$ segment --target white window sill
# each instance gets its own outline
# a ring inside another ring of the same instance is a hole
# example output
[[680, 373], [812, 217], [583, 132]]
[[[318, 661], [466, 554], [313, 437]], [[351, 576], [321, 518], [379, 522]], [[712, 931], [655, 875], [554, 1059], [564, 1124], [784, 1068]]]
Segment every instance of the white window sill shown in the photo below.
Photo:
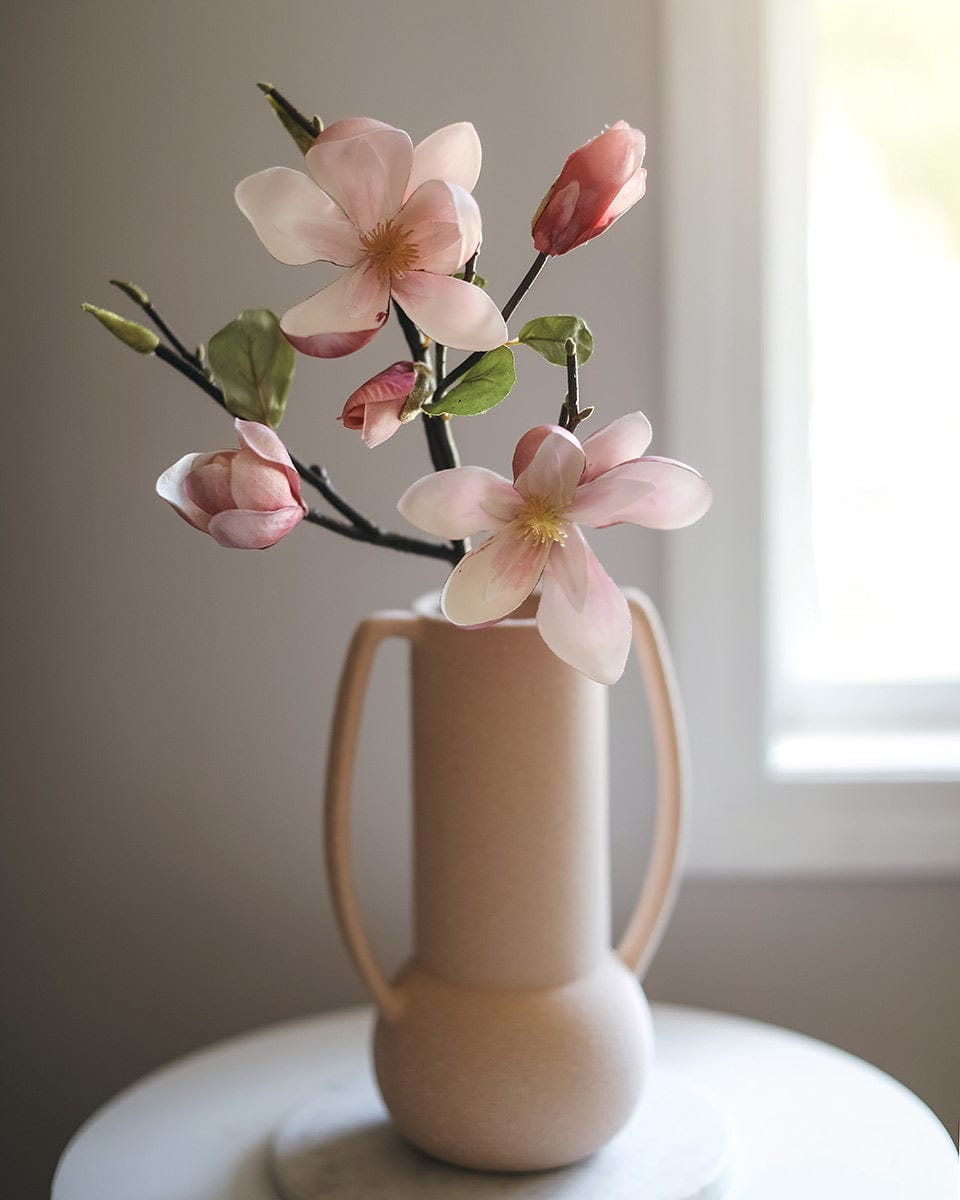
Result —
[[960, 732], [944, 731], [919, 733], [879, 731], [862, 733], [788, 733], [773, 737], [768, 746], [766, 767], [771, 777], [786, 784], [794, 780], [810, 782], [877, 781], [896, 782], [960, 780]]

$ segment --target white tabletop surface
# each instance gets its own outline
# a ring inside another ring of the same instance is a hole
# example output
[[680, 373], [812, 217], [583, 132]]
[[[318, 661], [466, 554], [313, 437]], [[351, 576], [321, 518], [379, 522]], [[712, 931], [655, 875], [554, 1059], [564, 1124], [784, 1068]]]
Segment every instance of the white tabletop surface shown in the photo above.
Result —
[[[735, 1135], [729, 1200], [957, 1200], [958, 1154], [944, 1127], [912, 1093], [880, 1071], [843, 1052], [803, 1036], [741, 1018], [672, 1006], [653, 1006], [659, 1062], [701, 1088], [722, 1109]], [[317, 1092], [318, 1080], [362, 1076], [371, 1090], [370, 1104], [382, 1114], [367, 1060], [372, 1016], [369, 1009], [351, 1010], [269, 1028], [200, 1051], [150, 1075], [115, 1098], [85, 1123], [64, 1152], [54, 1180], [52, 1200], [277, 1200], [266, 1166], [268, 1138], [286, 1115]], [[451, 1172], [451, 1195], [469, 1196], [471, 1173]], [[504, 1176], [500, 1195], [521, 1194], [523, 1176], [512, 1186]]]

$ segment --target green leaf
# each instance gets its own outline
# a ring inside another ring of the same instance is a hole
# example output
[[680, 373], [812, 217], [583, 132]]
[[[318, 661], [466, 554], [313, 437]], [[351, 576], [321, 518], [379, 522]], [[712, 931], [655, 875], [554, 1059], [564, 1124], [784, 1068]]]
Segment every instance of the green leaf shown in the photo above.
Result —
[[430, 414], [477, 415], [487, 411], [502, 401], [509, 393], [515, 381], [514, 354], [508, 346], [501, 346], [487, 353], [464, 374], [460, 382], [435, 405], [425, 405], [423, 410]]
[[248, 309], [209, 339], [207, 353], [210, 366], [223, 389], [227, 408], [232, 414], [246, 420], [257, 421], [275, 429], [282, 418], [295, 367], [295, 351], [281, 333], [278, 318], [267, 309]]
[[81, 308], [95, 317], [102, 325], [127, 346], [141, 354], [153, 354], [160, 340], [155, 333], [146, 327], [112, 312], [84, 302]]
[[590, 358], [594, 346], [592, 333], [582, 318], [571, 315], [555, 315], [536, 318], [526, 323], [520, 331], [517, 341], [533, 349], [548, 361], [559, 366], [566, 366], [565, 342], [570, 338], [576, 346], [578, 364], [582, 366]]

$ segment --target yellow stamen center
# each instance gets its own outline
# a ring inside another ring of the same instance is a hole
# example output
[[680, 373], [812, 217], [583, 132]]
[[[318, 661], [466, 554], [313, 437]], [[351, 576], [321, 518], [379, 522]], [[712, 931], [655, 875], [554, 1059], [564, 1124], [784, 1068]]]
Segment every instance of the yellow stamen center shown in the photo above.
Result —
[[567, 530], [563, 515], [563, 508], [550, 498], [542, 496], [527, 497], [517, 513], [516, 519], [520, 522], [521, 535], [524, 540], [538, 543], [542, 545], [548, 542], [565, 543], [567, 536]]
[[359, 240], [366, 257], [383, 281], [388, 281], [391, 276], [402, 276], [416, 262], [419, 252], [419, 247], [412, 239], [411, 231], [391, 220], [377, 224], [373, 229], [361, 234]]

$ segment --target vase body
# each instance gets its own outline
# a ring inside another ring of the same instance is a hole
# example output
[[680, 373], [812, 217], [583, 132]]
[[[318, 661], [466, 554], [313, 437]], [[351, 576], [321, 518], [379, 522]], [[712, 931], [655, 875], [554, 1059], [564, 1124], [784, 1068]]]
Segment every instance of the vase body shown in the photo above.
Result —
[[[634, 972], [611, 946], [608, 823], [607, 689], [565, 665], [548, 650], [531, 619], [516, 618], [485, 629], [464, 630], [444, 622], [428, 599], [390, 630], [411, 640], [411, 704], [413, 740], [414, 942], [411, 959], [392, 983], [375, 976], [373, 989], [380, 1006], [374, 1041], [374, 1062], [382, 1096], [399, 1130], [424, 1152], [458, 1165], [493, 1170], [543, 1170], [576, 1161], [597, 1149], [618, 1131], [632, 1113], [651, 1065], [653, 1046], [649, 1009]], [[353, 946], [361, 970], [368, 974], [367, 945]], [[333, 829], [331, 858], [345, 852], [342, 834]], [[349, 942], [353, 943], [352, 913], [339, 908]]]

